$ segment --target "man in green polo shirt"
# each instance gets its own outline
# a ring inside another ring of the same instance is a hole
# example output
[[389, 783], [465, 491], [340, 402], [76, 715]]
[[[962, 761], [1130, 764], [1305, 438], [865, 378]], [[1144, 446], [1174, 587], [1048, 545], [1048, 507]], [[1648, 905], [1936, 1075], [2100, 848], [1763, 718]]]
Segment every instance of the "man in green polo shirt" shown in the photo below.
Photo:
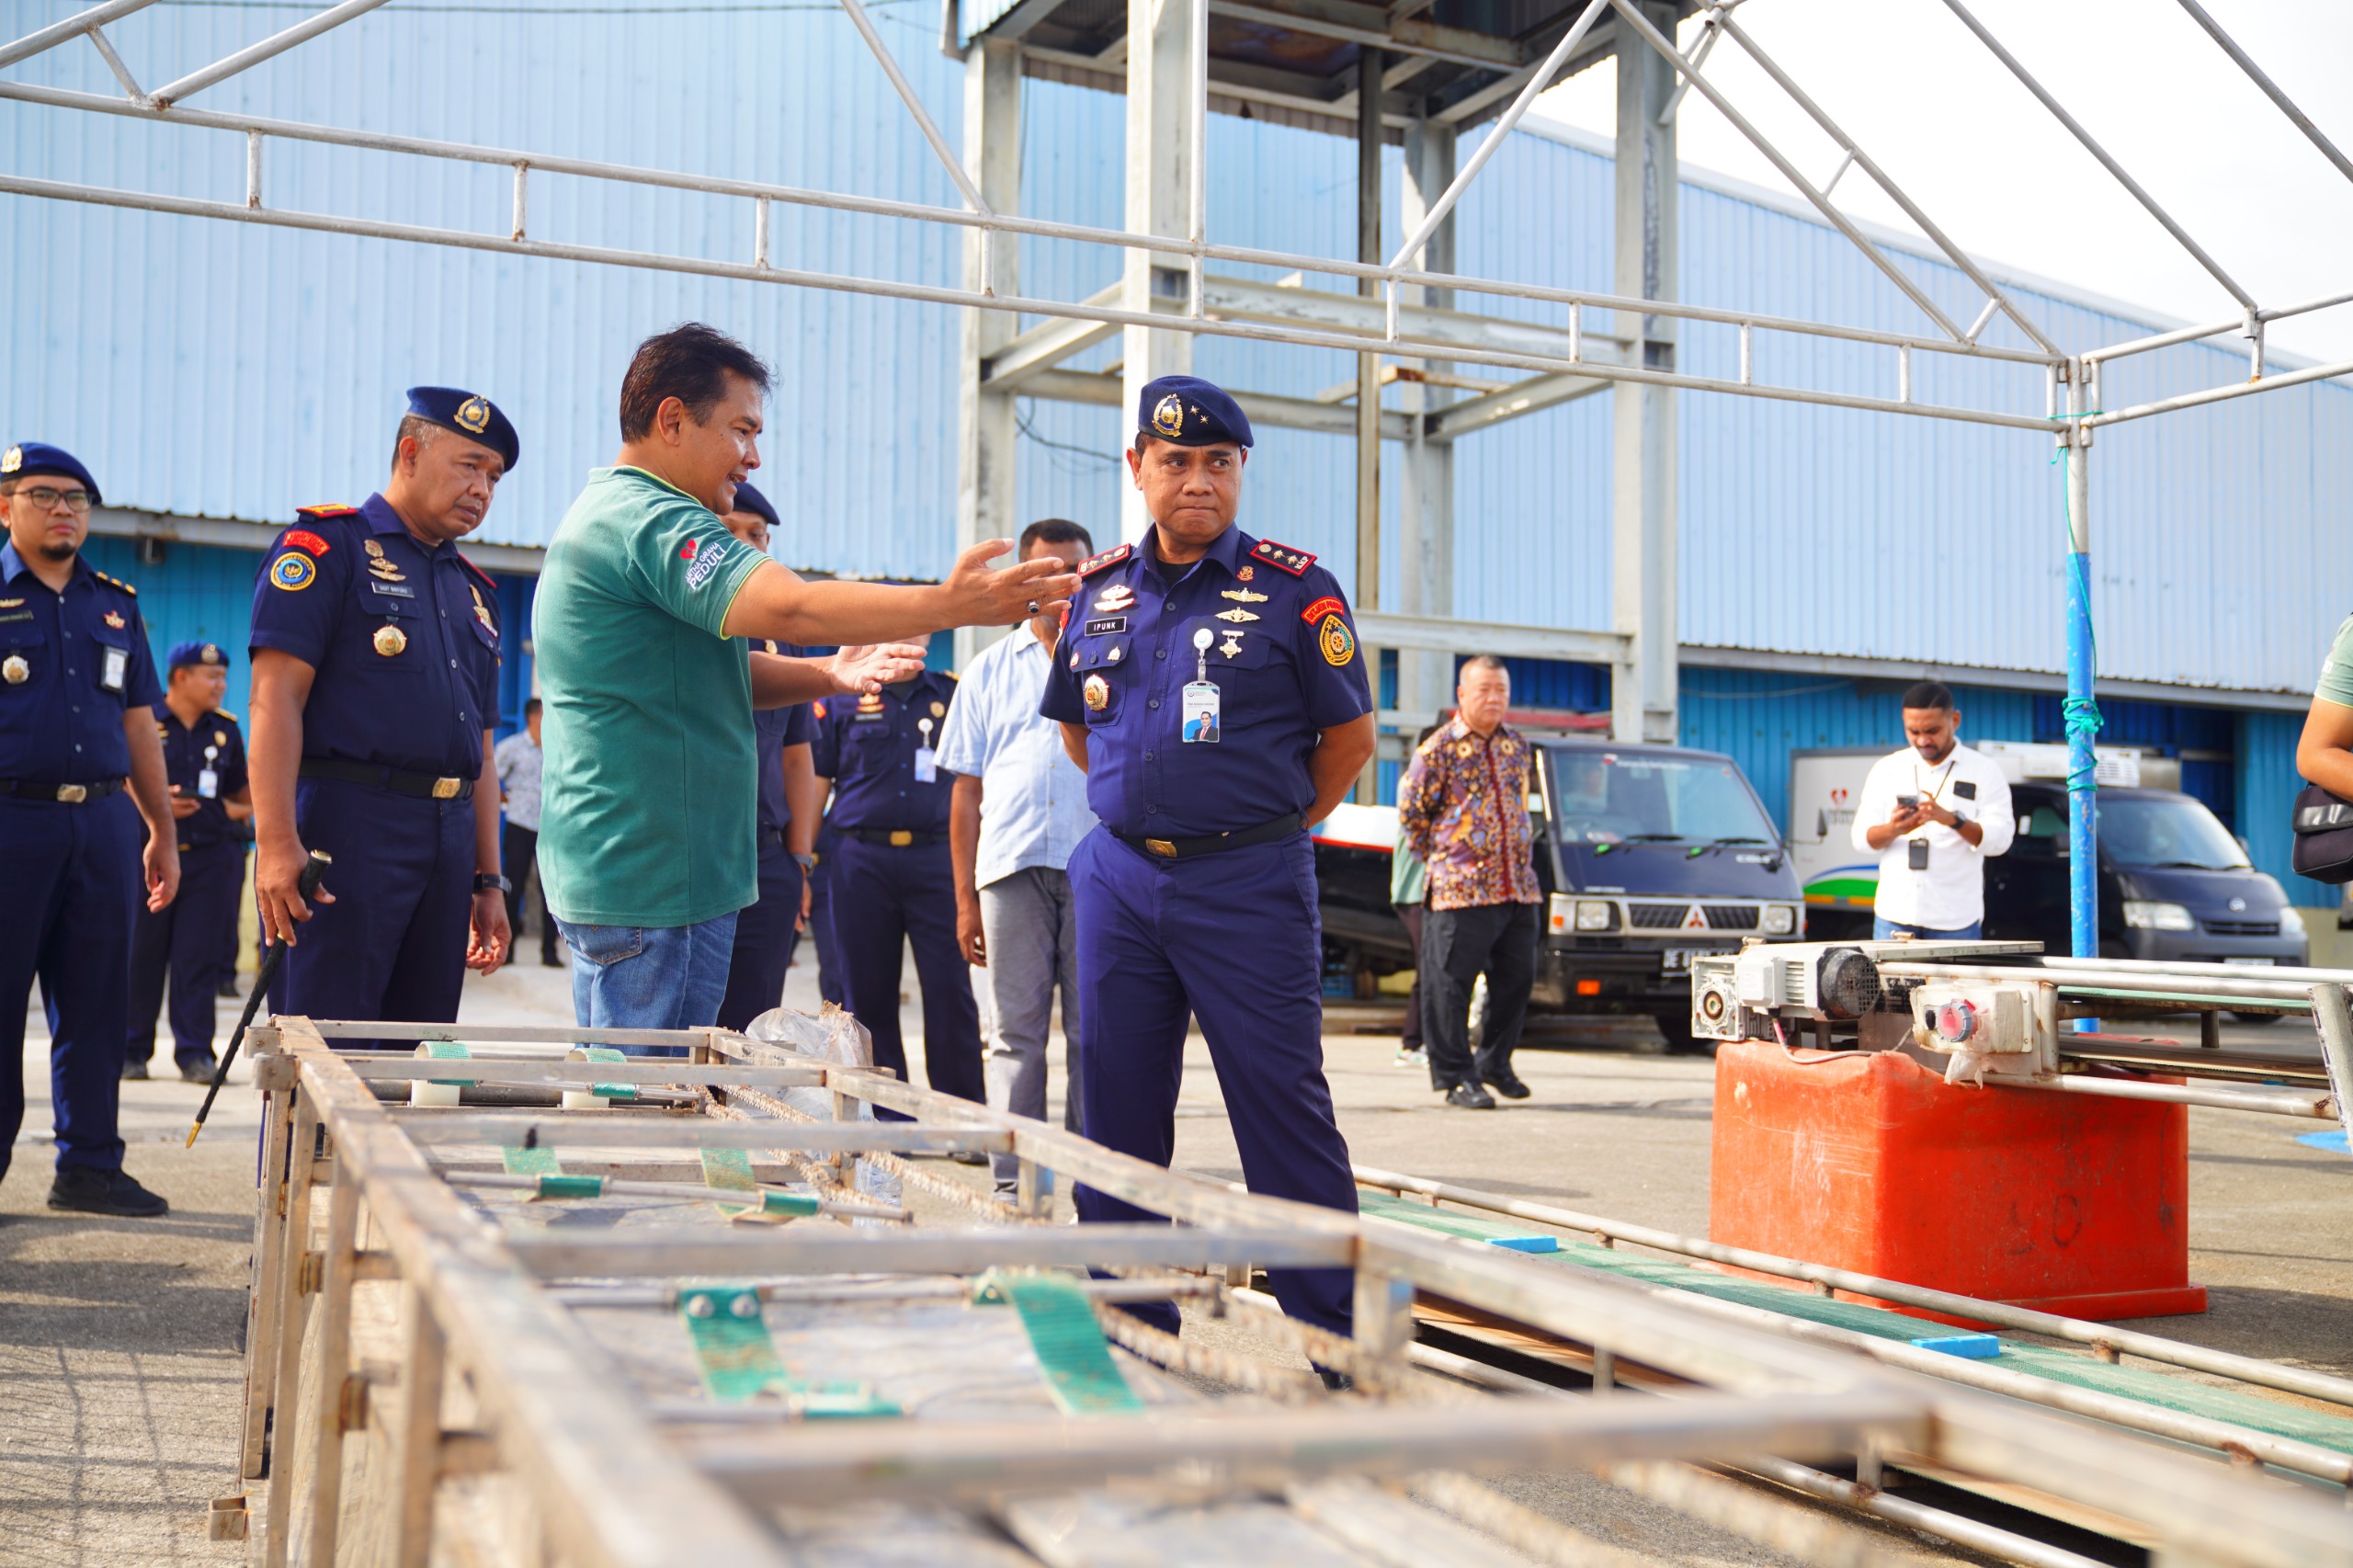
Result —
[[[594, 471], [549, 545], [533, 613], [545, 746], [539, 863], [548, 905], [572, 950], [574, 1007], [582, 1026], [684, 1028], [713, 1023], [724, 990], [736, 912], [756, 900], [756, 761], [752, 710], [877, 689], [921, 667], [923, 649], [892, 642], [957, 625], [1013, 624], [1071, 597], [1077, 581], [1057, 559], [992, 568], [1012, 541], [994, 540], [965, 551], [944, 584], [918, 586], [806, 581], [731, 535], [719, 519], [754, 467], [769, 371], [746, 347], [710, 327], [689, 323], [640, 345], [620, 399], [622, 447], [613, 467]], [[742, 638], [844, 647], [832, 660], [787, 659], [746, 652]]]

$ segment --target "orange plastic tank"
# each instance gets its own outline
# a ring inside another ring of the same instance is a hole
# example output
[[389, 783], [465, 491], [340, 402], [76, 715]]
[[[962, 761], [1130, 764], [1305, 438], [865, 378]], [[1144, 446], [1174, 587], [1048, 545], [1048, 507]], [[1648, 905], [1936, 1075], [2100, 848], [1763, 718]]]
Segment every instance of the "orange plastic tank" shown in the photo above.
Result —
[[1739, 1041], [1719, 1048], [1714, 1097], [1710, 1235], [1716, 1242], [2080, 1318], [2103, 1320], [2205, 1312], [2206, 1291], [2187, 1280], [2187, 1108], [2179, 1105], [2013, 1089], [1957, 1087], [1902, 1053], [1787, 1050], [1772, 1042]]

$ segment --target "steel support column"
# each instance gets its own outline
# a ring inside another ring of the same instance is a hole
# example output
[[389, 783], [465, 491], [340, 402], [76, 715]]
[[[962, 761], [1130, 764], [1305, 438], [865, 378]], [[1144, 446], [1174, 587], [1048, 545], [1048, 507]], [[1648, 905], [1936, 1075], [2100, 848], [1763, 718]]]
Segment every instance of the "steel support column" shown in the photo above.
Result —
[[[1627, 656], [1612, 671], [1612, 729], [1618, 740], [1671, 742], [1677, 740], [1676, 396], [1668, 386], [1620, 381], [1613, 391], [1613, 625], [1630, 640]], [[1674, 66], [1651, 49], [1622, 48], [1617, 52], [1618, 107], [1615, 179], [1615, 293], [1670, 301], [1677, 292], [1677, 141], [1673, 120], [1660, 121], [1678, 80]], [[1675, 369], [1677, 324], [1673, 317], [1620, 312], [1618, 327], [1631, 363], [1654, 370]], [[1640, 14], [1670, 39], [1677, 21], [1674, 5], [1641, 0]]]
[[[1014, 393], [985, 391], [982, 384], [985, 363], [1015, 336], [1019, 320], [1008, 312], [968, 309], [962, 312], [959, 407], [958, 551], [985, 539], [1016, 536], [1017, 426]], [[1020, 196], [1020, 60], [1017, 45], [975, 42], [967, 51], [963, 136], [964, 168], [992, 211], [1017, 212]], [[1019, 294], [1019, 239], [1016, 235], [969, 228], [963, 234], [963, 286], [977, 291], [989, 276], [998, 294]], [[961, 628], [954, 633], [959, 667], [1000, 633], [997, 629]], [[993, 267], [983, 263], [989, 246], [994, 246]]]
[[[1126, 72], [1125, 225], [1131, 233], [1176, 236], [1188, 232], [1194, 33], [1199, 18], [1194, 0], [1129, 0]], [[1188, 333], [1129, 325], [1122, 328], [1122, 437], [1130, 436], [1143, 386], [1157, 377], [1191, 371], [1193, 337]], [[1134, 312], [1150, 312], [1155, 299], [1175, 302], [1185, 300], [1190, 266], [1184, 256], [1129, 249], [1125, 254], [1121, 309]], [[1140, 494], [1122, 478], [1121, 538], [1140, 540], [1149, 524]]]
[[[1376, 350], [1357, 355], [1354, 605], [1359, 613], [1379, 610], [1381, 571], [1381, 355]], [[1381, 261], [1383, 134], [1381, 78], [1387, 60], [1383, 50], [1361, 48], [1358, 64], [1357, 165], [1358, 260], [1376, 266]], [[1368, 804], [1377, 800], [1379, 745], [1359, 776], [1354, 799]], [[1379, 707], [1380, 652], [1368, 643], [1360, 651], [1375, 687], [1374, 702]], [[1358, 297], [1370, 301], [1380, 298], [1380, 283], [1367, 277], [1358, 280]]]
[[2066, 432], [2067, 585], [2067, 674], [2066, 732], [2069, 747], [2070, 915], [2073, 954], [2080, 959], [2098, 957], [2096, 752], [2097, 725], [2093, 702], [2096, 658], [2091, 602], [2089, 562], [2088, 450], [2094, 436], [2080, 416], [2093, 408], [2090, 389], [2091, 366], [2076, 361], [2067, 388], [2070, 419]]
[[[1455, 399], [1451, 390], [1408, 379], [1400, 384], [1401, 401], [1414, 431], [1404, 445], [1399, 611], [1407, 616], [1449, 619], [1457, 614], [1454, 594], [1454, 449], [1451, 441], [1426, 439], [1425, 422]], [[1418, 233], [1437, 198], [1454, 182], [1458, 135], [1453, 126], [1419, 118], [1405, 133], [1400, 221], [1406, 233]], [[1401, 649], [1396, 707], [1409, 712], [1435, 711], [1450, 701], [1449, 655]], [[1445, 272], [1455, 269], [1455, 225], [1450, 213], [1432, 232], [1421, 254], [1407, 263], [1424, 271]], [[1452, 290], [1409, 285], [1400, 290], [1402, 304], [1441, 310], [1453, 309]], [[1444, 373], [1451, 369], [1450, 361], [1400, 361], [1402, 368]]]

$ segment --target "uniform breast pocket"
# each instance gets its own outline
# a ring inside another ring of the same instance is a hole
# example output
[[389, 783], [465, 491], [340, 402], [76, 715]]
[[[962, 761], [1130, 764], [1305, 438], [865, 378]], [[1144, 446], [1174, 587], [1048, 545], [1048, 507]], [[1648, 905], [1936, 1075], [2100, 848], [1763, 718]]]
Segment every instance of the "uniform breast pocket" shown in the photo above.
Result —
[[428, 650], [423, 643], [423, 631], [415, 600], [369, 591], [361, 593], [358, 634], [365, 645], [364, 656], [369, 665], [389, 673], [417, 674], [426, 669]]
[[1080, 694], [1089, 726], [1113, 725], [1119, 721], [1133, 677], [1128, 668], [1133, 649], [1131, 637], [1090, 639], [1074, 651]]
[[90, 674], [99, 689], [113, 694], [123, 694], [127, 686], [131, 647], [123, 634], [103, 630], [93, 637], [93, 668]]
[[0, 703], [14, 698], [27, 699], [50, 672], [44, 667], [55, 661], [32, 613], [28, 611], [12, 622], [0, 614]]
[[1188, 655], [1185, 675], [1190, 680], [1200, 667], [1203, 656], [1199, 639], [1199, 629], [1208, 629], [1211, 637], [1205, 654], [1207, 677], [1218, 685], [1227, 722], [1262, 711], [1292, 688], [1289, 661], [1277, 646], [1277, 634], [1264, 626], [1221, 624], [1213, 620], [1183, 629], [1182, 643]]

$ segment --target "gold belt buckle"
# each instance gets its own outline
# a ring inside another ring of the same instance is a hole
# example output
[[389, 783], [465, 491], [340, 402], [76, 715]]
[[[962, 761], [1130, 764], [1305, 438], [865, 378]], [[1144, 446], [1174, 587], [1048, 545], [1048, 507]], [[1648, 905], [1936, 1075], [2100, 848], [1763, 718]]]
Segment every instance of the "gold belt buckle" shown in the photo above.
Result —
[[899, 847], [910, 846], [914, 841], [913, 832], [909, 830], [893, 830], [889, 833], [888, 842], [891, 846]]
[[84, 784], [62, 784], [57, 788], [55, 799], [60, 803], [83, 803], [88, 799], [88, 788]]
[[1176, 858], [1177, 851], [1172, 841], [1155, 838], [1147, 838], [1144, 842], [1146, 849], [1155, 855], [1166, 858]]
[[437, 778], [432, 788], [432, 798], [438, 800], [455, 799], [459, 794], [462, 782], [459, 778]]

